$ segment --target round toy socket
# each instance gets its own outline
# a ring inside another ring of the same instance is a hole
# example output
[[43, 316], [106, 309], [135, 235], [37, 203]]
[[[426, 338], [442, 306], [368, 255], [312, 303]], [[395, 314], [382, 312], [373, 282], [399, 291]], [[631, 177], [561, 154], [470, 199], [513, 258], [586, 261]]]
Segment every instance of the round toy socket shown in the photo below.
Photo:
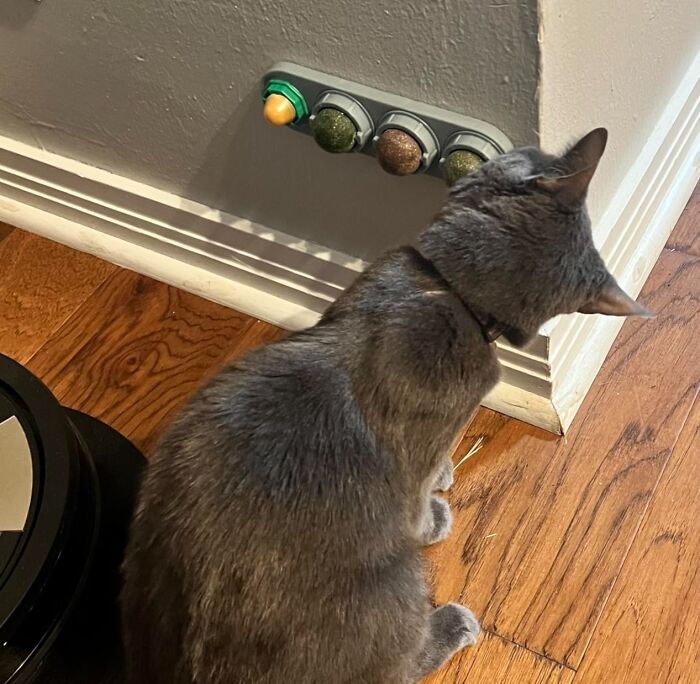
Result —
[[492, 160], [504, 152], [493, 140], [479, 133], [471, 131], [460, 131], [452, 136], [447, 142], [443, 149], [443, 157], [439, 163], [444, 164], [448, 156], [453, 152], [459, 150], [467, 150], [473, 152], [484, 161]]
[[378, 138], [376, 142], [376, 154], [381, 167], [390, 174], [401, 176], [412, 175], [420, 169], [423, 159], [423, 151], [419, 143], [409, 134], [402, 130], [396, 129], [386, 129]]
[[479, 168], [485, 162], [480, 156], [469, 150], [463, 149], [459, 149], [450, 153], [443, 162], [442, 167], [442, 173], [448, 185], [452, 185], [459, 179], [471, 173]]
[[321, 110], [311, 118], [311, 128], [313, 136], [318, 145], [327, 152], [336, 153], [346, 153], [352, 151], [356, 141], [357, 130], [352, 120], [345, 113], [330, 107]]
[[374, 139], [377, 155], [381, 165], [387, 172], [397, 175], [410, 175], [419, 171], [424, 171], [428, 169], [439, 152], [439, 143], [429, 126], [418, 117], [410, 113], [401, 111], [394, 111], [387, 114], [378, 126], [377, 133]]
[[284, 95], [278, 94], [270, 94], [265, 101], [263, 112], [263, 116], [267, 123], [276, 126], [284, 126], [294, 122], [297, 118], [297, 114], [294, 105]]
[[373, 122], [368, 112], [360, 102], [347, 94], [335, 91], [325, 91], [315, 104], [311, 118], [312, 128], [314, 120], [323, 112], [328, 109], [339, 112], [351, 122], [355, 130], [354, 151], [362, 149], [373, 133]]

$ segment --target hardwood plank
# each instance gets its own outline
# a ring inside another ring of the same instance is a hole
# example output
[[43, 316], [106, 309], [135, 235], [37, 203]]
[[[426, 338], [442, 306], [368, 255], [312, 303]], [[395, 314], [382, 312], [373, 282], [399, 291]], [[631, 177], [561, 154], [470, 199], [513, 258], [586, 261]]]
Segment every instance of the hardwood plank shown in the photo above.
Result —
[[450, 497], [454, 515], [453, 535], [430, 554], [436, 562], [436, 598], [439, 603], [456, 599], [472, 608], [487, 629], [576, 669], [647, 505], [651, 493], [686, 418], [700, 379], [700, 307], [698, 301], [700, 258], [665, 251], [646, 286], [642, 300], [660, 314], [654, 322], [628, 321], [567, 438], [554, 442], [538, 430], [509, 421], [500, 425], [481, 450], [463, 466]]
[[491, 684], [569, 684], [573, 681], [574, 671], [493, 634], [485, 632], [475, 647], [466, 649], [459, 653], [442, 669], [423, 681], [427, 684], [464, 684], [468, 682], [487, 682]]
[[230, 361], [255, 348], [275, 341], [281, 339], [286, 336], [288, 332], [272, 324], [259, 320], [254, 320], [250, 326], [244, 331], [235, 342], [225, 360]]
[[0, 351], [24, 364], [71, 315], [118, 267], [87, 254], [75, 251], [62, 245], [19, 230], [13, 230], [0, 243], [0, 322]]
[[229, 357], [239, 338], [255, 321], [250, 317], [129, 271], [119, 270], [83, 305], [31, 360], [28, 367], [44, 381], [64, 404], [87, 412], [114, 426], [148, 454], [166, 424], [191, 393]]
[[576, 684], [668, 684], [682, 682], [700, 682], [700, 499], [697, 494], [700, 481], [700, 400], [697, 399], [656, 491], [640, 532], [634, 543], [575, 680]]
[[[446, 541], [427, 550], [431, 577], [438, 603], [453, 601], [463, 602], [475, 611], [483, 623], [487, 591], [478, 596], [472, 591], [471, 574], [478, 573], [480, 580], [479, 587], [484, 588], [483, 582], [490, 577], [493, 583], [488, 589], [493, 590], [497, 584], [502, 564], [498, 536], [521, 524], [529, 509], [526, 501], [520, 506], [518, 502], [523, 493], [534, 488], [549, 460], [556, 451], [558, 439], [555, 435], [481, 407], [467, 429], [465, 436], [453, 455], [453, 461], [457, 466], [454, 485], [449, 495], [454, 519], [452, 533]], [[541, 457], [536, 463], [533, 458], [525, 462], [518, 458], [521, 441]], [[470, 450], [480, 444], [480, 448], [468, 460], [462, 461]]]
[[700, 256], [700, 183], [696, 188], [688, 203], [680, 217], [666, 247], [673, 251], [679, 251], [697, 256]]
[[10, 234], [14, 229], [14, 227], [4, 223], [0, 222], [0, 242]]

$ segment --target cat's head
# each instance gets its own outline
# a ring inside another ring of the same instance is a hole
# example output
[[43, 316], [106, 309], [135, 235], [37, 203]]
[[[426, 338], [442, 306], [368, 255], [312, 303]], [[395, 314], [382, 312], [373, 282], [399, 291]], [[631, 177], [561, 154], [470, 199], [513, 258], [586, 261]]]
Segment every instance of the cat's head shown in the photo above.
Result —
[[534, 147], [516, 149], [484, 164], [480, 169], [454, 183], [445, 206], [432, 226], [419, 237], [420, 250], [434, 263], [460, 295], [476, 309], [495, 318], [507, 327], [504, 334], [511, 343], [521, 346], [531, 339], [545, 321], [557, 315], [571, 312], [651, 316], [647, 310], [624, 293], [608, 270], [593, 243], [590, 221], [585, 204], [587, 190], [606, 145], [607, 130], [599, 128], [590, 132], [561, 156], [550, 155]]

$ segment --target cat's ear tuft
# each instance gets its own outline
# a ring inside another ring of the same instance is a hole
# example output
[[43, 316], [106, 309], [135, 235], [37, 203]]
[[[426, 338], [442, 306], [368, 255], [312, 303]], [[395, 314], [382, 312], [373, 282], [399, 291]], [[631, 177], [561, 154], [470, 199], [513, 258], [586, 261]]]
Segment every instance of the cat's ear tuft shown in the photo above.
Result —
[[649, 319], [654, 318], [655, 314], [646, 309], [643, 305], [633, 299], [619, 287], [615, 280], [611, 277], [597, 298], [586, 303], [579, 310], [580, 313], [592, 314], [600, 314], [616, 316], [638, 316]]
[[598, 128], [591, 131], [577, 142], [559, 161], [557, 165], [564, 173], [562, 175], [544, 176], [537, 180], [537, 186], [542, 190], [553, 195], [562, 206], [573, 209], [583, 204], [589, 185], [605, 149], [608, 135], [606, 128]]

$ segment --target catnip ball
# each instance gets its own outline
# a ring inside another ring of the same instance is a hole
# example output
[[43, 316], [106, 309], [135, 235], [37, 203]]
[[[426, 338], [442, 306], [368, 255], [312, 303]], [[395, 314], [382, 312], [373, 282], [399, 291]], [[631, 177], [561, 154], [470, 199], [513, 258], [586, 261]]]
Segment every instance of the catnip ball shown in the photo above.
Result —
[[382, 168], [389, 173], [400, 176], [410, 175], [418, 171], [421, 165], [423, 152], [421, 146], [410, 134], [398, 129], [387, 129], [380, 135], [376, 145], [376, 152], [378, 160]]
[[468, 150], [456, 150], [448, 156], [443, 165], [442, 171], [445, 179], [448, 185], [455, 183], [458, 179], [471, 173], [479, 168], [483, 163], [482, 157]]
[[356, 128], [352, 120], [345, 113], [330, 107], [320, 109], [311, 122], [312, 133], [315, 140], [320, 147], [328, 152], [335, 153], [344, 153], [349, 152], [354, 148], [356, 137]]

